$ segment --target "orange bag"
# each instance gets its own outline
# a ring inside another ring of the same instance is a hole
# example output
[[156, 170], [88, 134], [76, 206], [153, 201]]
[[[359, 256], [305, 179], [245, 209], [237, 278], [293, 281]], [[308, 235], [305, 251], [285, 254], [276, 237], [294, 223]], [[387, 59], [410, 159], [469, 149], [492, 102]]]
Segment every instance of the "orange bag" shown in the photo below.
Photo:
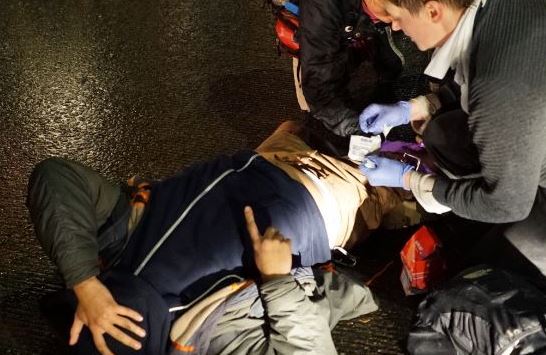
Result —
[[433, 230], [426, 226], [421, 226], [412, 236], [405, 245], [400, 254], [402, 262], [402, 272], [400, 277], [405, 294], [408, 295], [425, 292], [438, 283], [442, 279], [446, 269], [446, 263], [440, 252], [441, 244]]

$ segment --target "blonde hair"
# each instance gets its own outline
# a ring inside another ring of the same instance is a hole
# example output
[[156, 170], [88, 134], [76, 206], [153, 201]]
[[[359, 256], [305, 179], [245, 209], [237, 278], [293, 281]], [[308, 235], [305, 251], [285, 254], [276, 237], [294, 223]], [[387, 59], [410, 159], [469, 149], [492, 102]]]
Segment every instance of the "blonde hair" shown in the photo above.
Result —
[[[424, 4], [431, 0], [386, 0], [395, 5], [407, 9], [411, 13], [417, 13], [422, 8]], [[473, 0], [434, 0], [456, 8], [466, 8], [470, 6], [473, 2]]]

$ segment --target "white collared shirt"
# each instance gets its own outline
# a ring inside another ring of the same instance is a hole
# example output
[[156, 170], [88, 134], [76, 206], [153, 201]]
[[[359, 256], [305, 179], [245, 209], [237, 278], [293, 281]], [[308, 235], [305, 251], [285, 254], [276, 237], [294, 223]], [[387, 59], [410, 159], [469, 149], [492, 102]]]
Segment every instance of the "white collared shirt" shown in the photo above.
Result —
[[435, 50], [432, 56], [431, 60], [424, 73], [429, 76], [439, 79], [443, 79], [450, 68], [456, 71], [454, 79], [461, 89], [461, 98], [460, 100], [462, 109], [468, 114], [469, 68], [470, 44], [472, 37], [474, 26], [475, 17], [479, 8], [485, 6], [487, 0], [475, 0], [464, 12], [455, 29], [444, 44]]

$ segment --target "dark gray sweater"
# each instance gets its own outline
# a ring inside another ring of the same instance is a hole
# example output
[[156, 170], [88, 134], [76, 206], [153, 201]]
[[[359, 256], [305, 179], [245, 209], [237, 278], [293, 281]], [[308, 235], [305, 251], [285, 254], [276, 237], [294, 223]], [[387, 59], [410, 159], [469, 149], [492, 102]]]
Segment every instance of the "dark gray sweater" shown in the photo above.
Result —
[[498, 223], [519, 221], [527, 217], [533, 205], [538, 188], [546, 188], [546, 0], [488, 0], [486, 6], [477, 14], [471, 46], [469, 102], [469, 128], [478, 151], [482, 170], [479, 178], [456, 181], [438, 178], [433, 189], [433, 195], [441, 203], [449, 207], [458, 215], [475, 220]]

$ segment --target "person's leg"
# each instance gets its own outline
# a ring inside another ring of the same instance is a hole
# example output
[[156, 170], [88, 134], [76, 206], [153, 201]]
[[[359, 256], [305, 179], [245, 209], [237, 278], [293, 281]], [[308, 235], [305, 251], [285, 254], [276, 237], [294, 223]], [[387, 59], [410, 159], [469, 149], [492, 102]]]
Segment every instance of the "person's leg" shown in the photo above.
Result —
[[423, 135], [423, 139], [427, 150], [438, 166], [456, 176], [461, 176], [478, 173], [480, 168], [477, 149], [473, 143], [468, 128], [468, 116], [463, 110], [453, 110], [441, 114], [431, 119], [426, 128]]
[[[28, 189], [29, 191], [27, 203], [29, 208], [34, 207], [33, 203], [39, 198], [40, 191], [43, 193], [46, 187], [59, 196], [64, 196], [63, 203], [68, 204], [82, 203], [82, 200], [87, 201], [83, 196], [91, 196], [96, 198], [91, 199], [93, 216], [96, 220], [98, 226], [102, 225], [110, 215], [116, 204], [120, 195], [120, 186], [112, 183], [96, 171], [82, 164], [63, 158], [54, 157], [43, 160], [36, 165], [30, 177]], [[31, 213], [34, 212], [38, 213], [42, 212], [31, 209]]]
[[49, 158], [37, 164], [29, 179], [27, 203], [35, 228], [36, 234], [44, 250], [56, 264], [68, 287], [96, 274], [99, 253], [112, 244], [113, 233], [107, 234], [101, 233], [101, 228], [111, 220], [112, 214], [117, 208], [119, 202], [125, 202], [125, 206], [121, 205], [121, 209], [128, 209], [128, 203], [122, 200], [123, 195], [120, 186], [113, 184], [97, 172], [81, 164], [63, 158]]
[[486, 263], [494, 266], [513, 271], [526, 278], [544, 291], [546, 291], [546, 190], [539, 188], [534, 205], [529, 215], [525, 220], [514, 223], [496, 226], [481, 240], [469, 258], [469, 265], [480, 263]]
[[534, 271], [526, 275], [535, 278], [542, 288], [546, 289], [546, 190], [539, 188], [537, 194], [534, 205], [528, 217], [524, 220], [513, 224], [504, 232], [504, 237], [519, 253], [525, 257], [526, 261], [530, 263], [529, 267], [523, 271], [533, 270]]

